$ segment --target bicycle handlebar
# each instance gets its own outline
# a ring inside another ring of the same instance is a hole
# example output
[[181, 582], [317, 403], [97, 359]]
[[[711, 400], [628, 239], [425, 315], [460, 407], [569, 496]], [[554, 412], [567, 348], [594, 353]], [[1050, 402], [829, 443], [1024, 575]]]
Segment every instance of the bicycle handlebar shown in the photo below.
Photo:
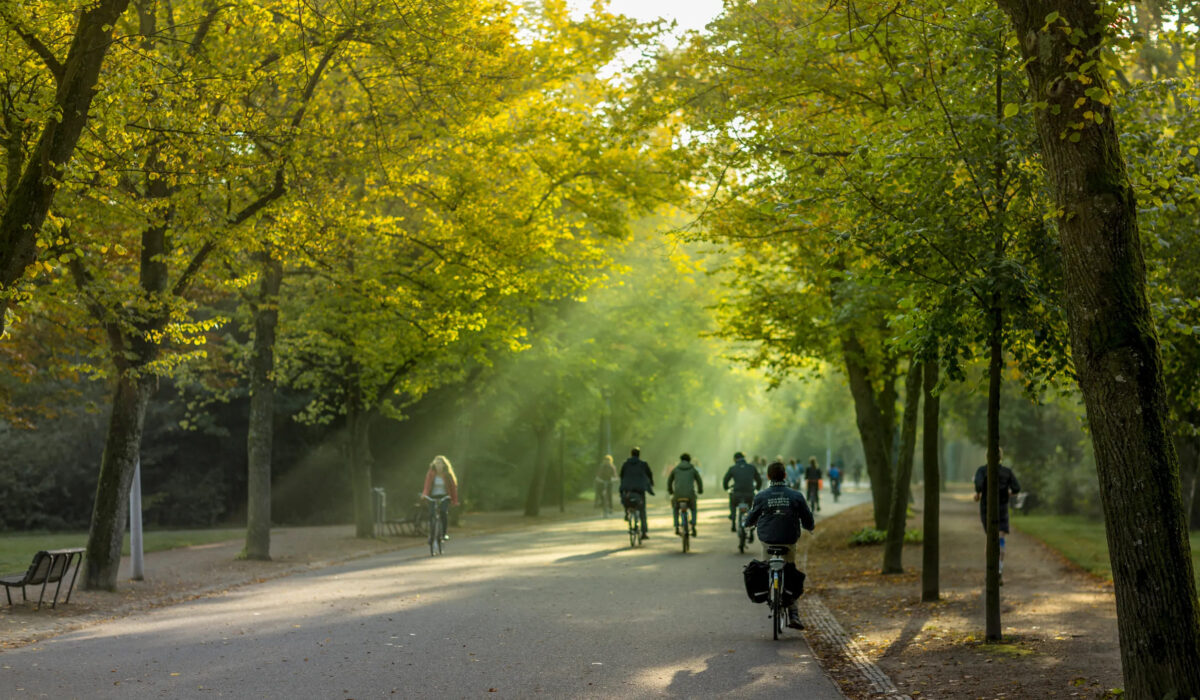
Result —
[[432, 502], [439, 503], [442, 501], [450, 499], [450, 495], [444, 495], [437, 497], [432, 497], [428, 496], [423, 493], [420, 493], [421, 498], [428, 500]]

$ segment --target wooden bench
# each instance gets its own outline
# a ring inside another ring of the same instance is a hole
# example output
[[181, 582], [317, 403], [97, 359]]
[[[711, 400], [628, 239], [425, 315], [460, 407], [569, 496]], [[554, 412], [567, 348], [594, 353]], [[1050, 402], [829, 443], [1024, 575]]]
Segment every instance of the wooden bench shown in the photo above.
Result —
[[41, 590], [35, 610], [39, 609], [44, 599], [44, 595], [49, 584], [56, 584], [52, 601], [52, 609], [56, 606], [62, 583], [74, 562], [74, 571], [71, 576], [64, 603], [68, 603], [84, 554], [84, 548], [68, 548], [70, 549], [44, 550], [36, 553], [29, 568], [22, 574], [0, 577], [0, 582], [5, 588], [8, 605], [12, 605], [10, 588], [21, 587], [23, 600], [28, 600], [24, 587], [41, 585]]

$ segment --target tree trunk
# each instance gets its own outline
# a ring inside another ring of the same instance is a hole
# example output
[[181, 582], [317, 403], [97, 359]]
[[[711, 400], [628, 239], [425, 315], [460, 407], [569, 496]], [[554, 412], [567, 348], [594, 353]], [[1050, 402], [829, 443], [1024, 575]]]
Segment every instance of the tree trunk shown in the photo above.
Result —
[[921, 363], [913, 359], [910, 364], [905, 384], [904, 407], [897, 470], [893, 484], [884, 551], [882, 574], [903, 573], [902, 553], [911, 480], [913, 471], [917, 414], [920, 400], [922, 371]]
[[940, 399], [935, 393], [939, 377], [939, 364], [937, 358], [925, 360], [923, 371], [924, 396], [923, 413], [923, 454], [924, 488], [922, 573], [922, 602], [934, 602], [940, 599], [939, 564], [940, 532], [940, 496], [942, 479], [939, 467], [940, 443]]
[[843, 355], [856, 413], [856, 422], [862, 444], [873, 501], [875, 528], [881, 530], [886, 529], [889, 501], [892, 492], [891, 453], [891, 436], [872, 384], [869, 370], [865, 362], [865, 351], [854, 331], [848, 331], [842, 336]]
[[[1067, 76], [1081, 69], [1077, 57], [1098, 57], [1106, 27], [1099, 14], [1105, 6], [1095, 0], [998, 0], [1016, 26], [1034, 99], [1047, 101], [1047, 107], [1034, 111], [1047, 173], [1061, 215], [1058, 221], [1064, 261], [1065, 299], [1076, 371], [1092, 434], [1114, 581], [1125, 690], [1130, 699], [1200, 696], [1200, 620], [1180, 491], [1179, 467], [1166, 424], [1168, 418], [1159, 344], [1145, 290], [1145, 267], [1138, 229], [1136, 197], [1128, 180], [1103, 76], [1093, 65], [1076, 80]], [[1085, 109], [1103, 121], [1083, 119]], [[1058, 18], [1043, 32], [1052, 11]], [[1075, 35], [1060, 30], [1063, 24], [1075, 29]]]
[[1001, 625], [999, 595], [1000, 574], [999, 567], [999, 509], [998, 470], [1000, 458], [999, 451], [999, 421], [1003, 359], [1002, 334], [1003, 314], [998, 302], [997, 294], [993, 292], [993, 306], [990, 312], [989, 345], [990, 353], [986, 427], [987, 456], [985, 501], [987, 516], [985, 559], [985, 640], [998, 642], [1001, 638]]
[[246, 541], [243, 558], [255, 560], [270, 560], [271, 490], [275, 380], [273, 375], [274, 365], [274, 350], [278, 317], [278, 298], [282, 277], [282, 263], [267, 252], [262, 255], [261, 262], [259, 295], [253, 309], [254, 331], [253, 347], [249, 370], [250, 400], [247, 445], [247, 526]]
[[133, 377], [129, 371], [121, 374], [116, 384], [86, 549], [86, 564], [83, 587], [87, 590], [115, 590], [128, 511], [129, 490], [140, 455], [140, 445], [146, 408], [155, 381], [153, 377]]
[[527, 499], [525, 505], [525, 516], [535, 517], [539, 515], [543, 496], [548, 455], [548, 442], [551, 428], [545, 427], [538, 427], [534, 429], [536, 445], [536, 451], [534, 469], [527, 493]]
[[57, 87], [53, 109], [11, 195], [0, 218], [0, 336], [4, 335], [7, 311], [12, 298], [8, 293], [37, 256], [36, 238], [42, 227], [61, 179], [63, 168], [71, 159], [88, 117], [102, 65], [113, 42], [113, 27], [127, 8], [129, 0], [101, 0], [80, 14], [76, 31], [64, 63], [47, 66], [56, 77]]

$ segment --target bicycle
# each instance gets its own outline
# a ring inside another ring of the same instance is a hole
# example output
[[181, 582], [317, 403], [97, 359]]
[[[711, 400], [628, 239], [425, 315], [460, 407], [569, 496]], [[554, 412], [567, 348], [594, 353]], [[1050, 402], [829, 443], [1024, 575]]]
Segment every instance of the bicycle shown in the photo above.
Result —
[[677, 497], [675, 500], [675, 507], [679, 515], [680, 526], [682, 529], [680, 533], [682, 540], [682, 549], [683, 553], [688, 553], [690, 549], [690, 533], [695, 524], [689, 521], [691, 510], [691, 497]]
[[639, 547], [642, 543], [642, 526], [639, 509], [642, 497], [635, 492], [629, 494], [622, 499], [625, 505], [625, 514], [629, 528], [628, 532], [631, 547]]
[[772, 545], [767, 545], [766, 551], [769, 556], [769, 583], [768, 602], [770, 606], [773, 639], [777, 640], [786, 623], [787, 609], [784, 604], [784, 569], [786, 562], [784, 558], [788, 551], [788, 546]]
[[429, 507], [429, 528], [428, 526], [430, 551], [431, 556], [443, 554], [443, 543], [447, 524], [441, 516], [441, 504], [449, 499], [449, 494], [437, 497], [432, 497], [421, 494], [422, 498], [430, 502]]

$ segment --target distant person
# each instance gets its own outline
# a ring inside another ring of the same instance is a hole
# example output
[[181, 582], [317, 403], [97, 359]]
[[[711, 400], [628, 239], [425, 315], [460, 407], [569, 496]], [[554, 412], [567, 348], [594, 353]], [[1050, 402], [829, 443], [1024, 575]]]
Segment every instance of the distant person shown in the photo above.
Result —
[[860, 485], [861, 478], [862, 472], [862, 463], [857, 460], [852, 468], [852, 473], [854, 482], [856, 486]]
[[680, 461], [671, 472], [667, 482], [668, 493], [671, 497], [675, 534], [681, 536], [677, 498], [690, 498], [691, 528], [691, 536], [697, 536], [696, 525], [698, 502], [698, 495], [703, 493], [703, 486], [701, 477], [691, 461], [691, 456], [687, 453], [683, 453], [680, 457]]
[[729, 467], [723, 478], [722, 488], [730, 492], [730, 509], [731, 531], [737, 532], [737, 524], [734, 520], [738, 503], [752, 503], [756, 493], [762, 485], [762, 479], [755, 467], [746, 461], [743, 453], [739, 451], [734, 454], [735, 463]]
[[821, 481], [823, 475], [815, 456], [810, 456], [805, 472], [805, 479], [807, 490], [807, 499], [813, 510], [818, 513], [821, 510], [819, 500]]
[[640, 503], [638, 507], [641, 519], [642, 539], [648, 539], [646, 505], [646, 494], [654, 495], [653, 486], [654, 482], [652, 471], [648, 463], [640, 459], [640, 450], [637, 446], [630, 450], [630, 456], [623, 464], [620, 470], [620, 489], [623, 506], [628, 504], [628, 495], [635, 493], [641, 496]]
[[[448, 495], [450, 500], [442, 500], [438, 503], [431, 503], [430, 508], [437, 507], [443, 533], [448, 533], [448, 511], [450, 504], [458, 506], [457, 487], [457, 480], [451, 464], [445, 456], [438, 455], [432, 461], [426, 475], [422, 493], [425, 496], [436, 499]], [[449, 540], [449, 534], [444, 534], [443, 539]]]
[[[769, 559], [768, 545], [785, 545], [789, 548], [783, 559], [796, 565], [796, 546], [801, 534], [801, 528], [813, 532], [815, 524], [813, 515], [800, 492], [786, 487], [786, 470], [782, 462], [775, 462], [768, 466], [767, 472], [770, 483], [768, 487], [757, 494], [745, 521], [746, 527], [757, 526], [764, 559]], [[788, 608], [788, 626], [797, 629], [804, 629], [799, 617], [797, 600]]]
[[[999, 573], [1002, 577], [1005, 554], [1005, 541], [1010, 529], [1008, 506], [1010, 494], [1020, 493], [1020, 486], [1013, 472], [1009, 467], [998, 464], [998, 511], [997, 515], [999, 535]], [[986, 534], [988, 528], [986, 495], [987, 483], [987, 465], [984, 464], [977, 469], [974, 479], [975, 491], [974, 500], [980, 503], [980, 516]], [[1002, 448], [999, 452], [999, 459], [1003, 460], [1003, 453]]]
[[803, 471], [797, 460], [793, 457], [786, 467], [786, 478], [789, 488], [799, 489]]
[[839, 500], [842, 478], [842, 473], [839, 465], [836, 461], [829, 467], [829, 476], [831, 484], [831, 491], [835, 504]]
[[612, 511], [612, 495], [613, 485], [618, 476], [613, 459], [611, 455], [605, 455], [598, 468], [595, 479], [596, 505], [602, 508], [603, 516], [608, 518]]

